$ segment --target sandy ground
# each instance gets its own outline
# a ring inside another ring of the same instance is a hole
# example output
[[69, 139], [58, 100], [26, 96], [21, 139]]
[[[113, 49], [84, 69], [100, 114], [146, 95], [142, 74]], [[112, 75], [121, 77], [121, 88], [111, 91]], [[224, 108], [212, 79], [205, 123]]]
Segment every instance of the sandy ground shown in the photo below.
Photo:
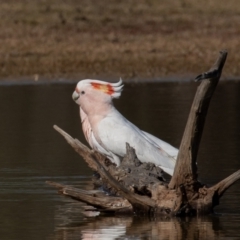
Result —
[[240, 74], [240, 0], [221, 1], [217, 0], [131, 0], [127, 1], [113, 0], [106, 1], [102, 0], [20, 0], [0, 0], [0, 14], [1, 18], [0, 25], [0, 79], [4, 80], [15, 79], [22, 81], [28, 79], [37, 81], [43, 79], [50, 81], [54, 79], [67, 79], [72, 80], [86, 78], [111, 79], [117, 80], [120, 76], [125, 80], [148, 79], [173, 79], [176, 75], [180, 79], [192, 77], [208, 69], [218, 56], [219, 49], [228, 49], [229, 55], [223, 73], [223, 78], [237, 78]]

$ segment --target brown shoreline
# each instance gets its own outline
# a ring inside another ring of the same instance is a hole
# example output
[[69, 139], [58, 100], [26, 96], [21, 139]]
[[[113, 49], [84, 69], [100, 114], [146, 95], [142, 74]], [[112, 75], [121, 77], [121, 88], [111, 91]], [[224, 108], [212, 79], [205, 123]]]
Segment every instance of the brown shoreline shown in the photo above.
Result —
[[182, 78], [187, 75], [193, 77], [200, 72], [207, 70], [207, 66], [212, 63], [221, 49], [228, 48], [229, 56], [225, 68], [223, 79], [240, 77], [240, 56], [238, 52], [240, 48], [240, 1], [232, 0], [222, 3], [216, 0], [210, 1], [177, 1], [173, 0], [165, 1], [150, 0], [116, 1], [98, 1], [82, 0], [80, 4], [75, 0], [63, 1], [54, 0], [46, 1], [42, 0], [34, 1], [24, 0], [20, 2], [12, 0], [4, 0], [1, 4], [0, 13], [2, 17], [0, 24], [1, 29], [0, 36], [0, 81], [15, 79], [34, 79], [40, 81], [42, 79], [51, 81], [55, 79], [76, 79], [91, 78], [116, 80], [120, 77], [127, 80], [148, 79], [171, 79], [175, 76]]

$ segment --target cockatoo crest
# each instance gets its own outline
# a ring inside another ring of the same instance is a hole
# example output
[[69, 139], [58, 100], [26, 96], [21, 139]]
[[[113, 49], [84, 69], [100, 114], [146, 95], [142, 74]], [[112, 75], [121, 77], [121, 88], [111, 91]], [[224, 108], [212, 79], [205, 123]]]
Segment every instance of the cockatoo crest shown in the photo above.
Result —
[[119, 98], [121, 94], [123, 86], [122, 84], [122, 80], [120, 78], [119, 82], [115, 83], [110, 83], [102, 81], [95, 80], [91, 80], [90, 84], [94, 89], [99, 90], [109, 95], [113, 98]]
[[91, 86], [93, 89], [98, 90], [106, 94], [107, 94], [113, 98], [119, 98], [121, 95], [122, 90], [124, 85], [122, 85], [122, 79], [120, 78], [119, 82], [115, 83], [111, 83], [103, 81], [95, 80], [88, 79], [80, 81], [77, 86], [76, 88], [76, 92], [80, 92], [77, 90], [82, 88], [80, 87], [84, 85], [87, 86]]

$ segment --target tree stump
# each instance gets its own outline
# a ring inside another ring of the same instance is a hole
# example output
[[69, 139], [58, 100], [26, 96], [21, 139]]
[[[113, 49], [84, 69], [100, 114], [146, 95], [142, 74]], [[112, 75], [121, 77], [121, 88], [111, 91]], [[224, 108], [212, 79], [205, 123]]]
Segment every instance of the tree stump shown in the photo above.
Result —
[[126, 143], [126, 155], [123, 159], [121, 165], [117, 167], [102, 155], [99, 153], [89, 149], [78, 140], [73, 138], [57, 126], [54, 127], [86, 162], [93, 171], [97, 172], [98, 178], [93, 179], [94, 183], [102, 186], [107, 190], [108, 194], [96, 191], [87, 191], [48, 181], [47, 183], [57, 188], [61, 194], [78, 200], [86, 203], [91, 206], [96, 210], [102, 212], [131, 212], [137, 214], [159, 214], [180, 216], [191, 215], [199, 215], [212, 213], [215, 206], [219, 204], [220, 199], [226, 190], [240, 178], [240, 170], [234, 173], [213, 186], [209, 187], [198, 181], [197, 167], [196, 162], [198, 150], [210, 101], [216, 87], [219, 81], [224, 64], [227, 57], [227, 51], [223, 50], [215, 63], [210, 70], [196, 77], [196, 81], [201, 81], [196, 93], [190, 112], [181, 143], [173, 175], [169, 183], [163, 178], [162, 170], [151, 163], [142, 163], [138, 160], [133, 148]]

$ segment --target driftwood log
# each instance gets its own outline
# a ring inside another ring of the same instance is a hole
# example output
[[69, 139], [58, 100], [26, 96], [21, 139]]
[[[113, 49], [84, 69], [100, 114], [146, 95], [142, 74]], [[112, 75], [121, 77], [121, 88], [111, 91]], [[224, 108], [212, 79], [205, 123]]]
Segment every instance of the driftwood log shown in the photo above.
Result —
[[93, 179], [94, 183], [103, 186], [108, 194], [103, 191], [87, 191], [48, 181], [47, 183], [57, 188], [61, 194], [78, 200], [86, 203], [91, 206], [96, 210], [102, 212], [133, 212], [136, 214], [162, 214], [182, 216], [187, 215], [199, 215], [212, 213], [215, 206], [219, 204], [220, 199], [226, 190], [240, 178], [240, 170], [234, 173], [213, 186], [209, 187], [198, 181], [197, 167], [196, 163], [198, 150], [210, 101], [216, 87], [219, 81], [224, 64], [227, 57], [227, 51], [223, 50], [215, 63], [210, 70], [196, 77], [195, 81], [201, 81], [196, 93], [190, 112], [181, 143], [173, 175], [169, 183], [163, 177], [162, 170], [151, 163], [142, 163], [138, 160], [134, 150], [126, 142], [126, 155], [123, 159], [120, 167], [117, 167], [102, 155], [90, 149], [84, 145], [78, 140], [73, 138], [57, 126], [53, 126], [84, 159], [92, 170], [96, 172], [95, 176]]

